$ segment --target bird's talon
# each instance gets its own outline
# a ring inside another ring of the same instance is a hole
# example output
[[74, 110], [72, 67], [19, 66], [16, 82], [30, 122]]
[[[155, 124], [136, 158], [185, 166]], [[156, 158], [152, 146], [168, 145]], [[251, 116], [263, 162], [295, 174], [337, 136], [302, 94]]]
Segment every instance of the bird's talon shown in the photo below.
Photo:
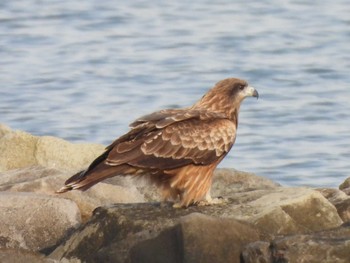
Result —
[[209, 200], [202, 200], [197, 203], [197, 206], [201, 206], [218, 205], [222, 205], [227, 203], [227, 200], [220, 196], [221, 197], [215, 198], [213, 198]]
[[178, 209], [183, 207], [182, 206], [180, 203], [174, 203], [173, 205], [173, 209], [174, 208]]

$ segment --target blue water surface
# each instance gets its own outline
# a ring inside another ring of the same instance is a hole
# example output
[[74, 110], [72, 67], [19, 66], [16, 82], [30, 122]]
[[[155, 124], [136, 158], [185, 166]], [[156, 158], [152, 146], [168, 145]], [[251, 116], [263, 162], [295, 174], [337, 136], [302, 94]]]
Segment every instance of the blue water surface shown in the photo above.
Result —
[[38, 135], [58, 136], [73, 142], [93, 142], [107, 144], [128, 130], [128, 124], [138, 116], [164, 108], [189, 106], [197, 100], [216, 82], [227, 77], [244, 78], [260, 92], [260, 100], [248, 99], [241, 106], [240, 122], [235, 146], [220, 167], [232, 167], [265, 176], [285, 185], [338, 186], [350, 173], [350, 5], [344, 0], [310, 2], [286, 0], [254, 1], [119, 1], [18, 0], [0, 1], [0, 121], [15, 129], [20, 129]]

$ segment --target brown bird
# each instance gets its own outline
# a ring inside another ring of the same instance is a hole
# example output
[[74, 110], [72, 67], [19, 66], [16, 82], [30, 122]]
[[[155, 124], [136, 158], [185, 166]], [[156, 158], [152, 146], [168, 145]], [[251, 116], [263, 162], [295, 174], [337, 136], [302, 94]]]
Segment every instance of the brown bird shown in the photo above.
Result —
[[252, 87], [248, 86], [246, 81], [234, 78], [229, 78], [220, 81], [197, 102], [192, 107], [180, 109], [165, 109], [139, 118], [130, 125], [130, 131], [117, 139], [107, 147], [105, 152], [94, 160], [87, 169], [74, 175], [66, 181], [64, 186], [57, 192], [61, 193], [75, 189], [86, 190], [95, 184], [107, 178], [119, 175], [130, 175], [147, 177], [160, 188], [165, 200], [171, 199], [178, 202], [173, 206], [184, 207], [200, 202], [211, 203], [215, 201], [210, 196], [210, 188], [212, 183], [213, 171], [227, 154], [235, 142], [240, 105], [243, 99], [249, 96], [258, 97], [258, 92]]

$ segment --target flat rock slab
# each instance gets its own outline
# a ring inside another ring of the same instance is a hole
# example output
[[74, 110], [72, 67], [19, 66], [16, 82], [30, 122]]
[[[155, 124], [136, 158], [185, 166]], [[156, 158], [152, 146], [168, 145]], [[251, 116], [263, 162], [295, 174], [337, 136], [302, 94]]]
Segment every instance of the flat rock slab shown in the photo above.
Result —
[[34, 251], [39, 251], [47, 247], [52, 246], [59, 241], [63, 237], [67, 230], [76, 227], [81, 223], [81, 219], [79, 210], [76, 204], [70, 200], [31, 193], [20, 193], [0, 192], [0, 248], [19, 248]]
[[[57, 260], [75, 258], [88, 262], [148, 262], [139, 260], [143, 258], [152, 258], [147, 251], [158, 251], [159, 245], [163, 244], [164, 250], [169, 257], [166, 262], [213, 262], [213, 255], [216, 254], [216, 262], [227, 262], [228, 257], [234, 262], [239, 262], [239, 256], [242, 246], [254, 240], [270, 240], [274, 235], [304, 233], [310, 233], [317, 230], [337, 227], [343, 223], [333, 205], [324, 197], [319, 192], [304, 188], [277, 188], [270, 190], [258, 190], [232, 194], [225, 204], [201, 207], [195, 206], [184, 209], [175, 209], [168, 203], [162, 204], [158, 203], [128, 204], [119, 204], [96, 209], [91, 220], [67, 238], [65, 242], [54, 250], [50, 257]], [[160, 260], [155, 262], [162, 262], [163, 258], [159, 254]], [[176, 251], [181, 252], [180, 260]], [[189, 227], [186, 223], [191, 218]]]

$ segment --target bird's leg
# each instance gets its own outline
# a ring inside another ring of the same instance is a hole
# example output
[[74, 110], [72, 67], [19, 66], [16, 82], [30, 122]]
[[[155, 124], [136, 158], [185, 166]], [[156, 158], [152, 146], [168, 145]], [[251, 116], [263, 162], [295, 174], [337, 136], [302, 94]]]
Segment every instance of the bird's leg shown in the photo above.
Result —
[[206, 194], [205, 198], [197, 203], [198, 206], [205, 206], [217, 204], [225, 204], [226, 202], [227, 201], [223, 198], [222, 197], [212, 198], [210, 192], [210, 188], [209, 190]]

